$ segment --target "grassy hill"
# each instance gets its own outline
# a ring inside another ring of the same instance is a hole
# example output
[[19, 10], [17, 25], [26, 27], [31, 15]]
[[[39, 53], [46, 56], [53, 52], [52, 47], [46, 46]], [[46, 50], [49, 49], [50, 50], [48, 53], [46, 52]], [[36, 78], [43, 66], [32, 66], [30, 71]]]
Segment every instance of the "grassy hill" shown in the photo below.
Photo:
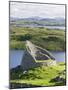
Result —
[[12, 83], [14, 85], [13, 89], [14, 88], [18, 87], [16, 88], [20, 87], [18, 88], [23, 87], [28, 87], [43, 86], [61, 86], [66, 84], [65, 81], [66, 81], [65, 74], [66, 73], [65, 68], [65, 64], [61, 62], [62, 63], [57, 63], [57, 65], [55, 66], [50, 66], [46, 67], [48, 66], [43, 66], [31, 69], [27, 71], [22, 71], [21, 67], [19, 66], [11, 70], [10, 71], [10, 76], [11, 74], [10, 79], [10, 88], [12, 88]]
[[22, 26], [20, 27], [25, 26], [34, 26], [38, 27], [39, 26], [44, 26], [42, 27], [47, 26], [65, 26], [65, 19], [63, 18], [58, 17], [60, 18], [51, 18], [53, 19], [49, 18], [45, 18], [34, 16], [36, 17], [23, 18], [10, 18], [10, 23], [12, 24], [16, 24], [16, 26]]
[[25, 27], [17, 27], [14, 25], [10, 25], [10, 48], [13, 49], [25, 49], [25, 41], [28, 40], [32, 41], [33, 43], [37, 45], [42, 47], [43, 48], [48, 49], [46, 50], [59, 51], [64, 51], [65, 49], [65, 31], [63, 30], [55, 30], [49, 29], [42, 27], [35, 28]]

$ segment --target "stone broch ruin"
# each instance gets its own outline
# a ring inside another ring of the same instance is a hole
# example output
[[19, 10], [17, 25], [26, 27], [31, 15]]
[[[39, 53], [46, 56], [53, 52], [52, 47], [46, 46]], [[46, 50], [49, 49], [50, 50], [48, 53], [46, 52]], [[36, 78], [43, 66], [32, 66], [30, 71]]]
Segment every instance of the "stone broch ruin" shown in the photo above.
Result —
[[50, 52], [49, 52], [45, 49], [42, 48], [35, 45], [29, 41], [26, 41], [26, 49], [24, 53], [23, 60], [22, 58], [21, 66], [23, 70], [29, 70], [27, 69], [38, 67], [44, 65], [45, 66], [56, 65], [56, 61], [54, 57], [52, 56]]

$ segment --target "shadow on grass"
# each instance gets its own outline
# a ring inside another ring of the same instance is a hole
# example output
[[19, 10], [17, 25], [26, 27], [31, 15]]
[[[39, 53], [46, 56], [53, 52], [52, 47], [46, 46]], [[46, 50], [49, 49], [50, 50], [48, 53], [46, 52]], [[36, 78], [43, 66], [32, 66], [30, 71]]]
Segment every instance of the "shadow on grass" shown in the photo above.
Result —
[[54, 86], [62, 86], [66, 85], [66, 79], [62, 78], [61, 79], [58, 75], [57, 77], [50, 80], [50, 83], [54, 83], [55, 82]]
[[42, 87], [42, 86], [29, 84], [24, 83], [20, 84], [22, 83], [10, 83], [10, 89], [22, 88], [26, 88], [37, 87]]

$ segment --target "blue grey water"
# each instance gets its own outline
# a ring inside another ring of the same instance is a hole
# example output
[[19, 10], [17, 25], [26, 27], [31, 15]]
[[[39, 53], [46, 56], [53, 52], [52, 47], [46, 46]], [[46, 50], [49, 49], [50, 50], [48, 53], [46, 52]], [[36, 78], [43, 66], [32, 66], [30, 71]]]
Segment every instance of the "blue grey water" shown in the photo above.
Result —
[[61, 30], [65, 30], [65, 27], [63, 26], [45, 26], [37, 25], [33, 24], [35, 25], [15, 25], [18, 27], [32, 27], [30, 28], [39, 27], [44, 27], [50, 29], [56, 29], [54, 30], [58, 29]]
[[57, 62], [65, 62], [65, 52], [57, 52], [59, 51], [53, 52], [55, 51], [50, 51], [51, 53], [54, 57]]
[[16, 66], [20, 65], [23, 57], [24, 51], [22, 50], [10, 50], [9, 55], [9, 67], [12, 68], [16, 67]]
[[[10, 55], [9, 59], [10, 65], [10, 69], [15, 67], [21, 64], [22, 59], [24, 54], [24, 51], [22, 50], [10, 50], [9, 56]], [[51, 52], [51, 53], [55, 58], [57, 62], [65, 62], [65, 52]]]
[[52, 29], [54, 29], [65, 30], [65, 27], [63, 26], [45, 26], [45, 28]]

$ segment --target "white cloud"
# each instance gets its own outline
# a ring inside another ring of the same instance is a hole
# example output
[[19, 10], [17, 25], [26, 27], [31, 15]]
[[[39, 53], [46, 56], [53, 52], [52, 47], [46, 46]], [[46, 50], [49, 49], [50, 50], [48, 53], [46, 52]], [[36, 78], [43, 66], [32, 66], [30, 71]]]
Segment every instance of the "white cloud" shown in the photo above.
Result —
[[65, 5], [61, 5], [49, 4], [42, 4], [28, 3], [24, 3], [14, 2], [10, 2], [10, 16], [13, 17], [17, 17], [21, 18], [22, 17], [23, 18], [35, 16], [44, 17], [51, 17], [49, 18], [58, 17], [64, 17], [65, 19]]

